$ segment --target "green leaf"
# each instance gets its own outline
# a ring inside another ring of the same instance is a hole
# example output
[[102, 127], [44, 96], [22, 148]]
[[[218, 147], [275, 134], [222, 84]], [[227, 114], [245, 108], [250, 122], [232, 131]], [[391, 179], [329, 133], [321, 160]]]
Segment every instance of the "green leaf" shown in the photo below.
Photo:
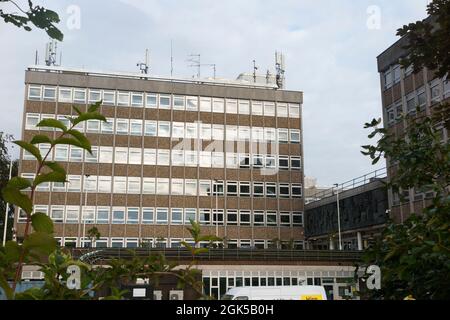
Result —
[[21, 249], [17, 242], [13, 241], [7, 241], [5, 245], [5, 249], [6, 259], [10, 262], [16, 262], [19, 260], [21, 252]]
[[57, 243], [55, 239], [50, 234], [43, 232], [37, 232], [37, 231], [28, 235], [28, 237], [24, 240], [23, 245], [25, 249], [35, 251], [46, 254], [50, 254], [52, 252], [56, 249]]
[[91, 154], [91, 144], [84, 134], [79, 131], [73, 129], [66, 132], [69, 134], [79, 141], [79, 142], [83, 147], [83, 149], [88, 150]]
[[43, 183], [48, 182], [58, 182], [65, 183], [66, 181], [66, 177], [65, 173], [55, 171], [53, 172], [48, 173], [44, 174], [41, 174], [36, 177], [34, 181], [34, 186], [37, 186]]
[[3, 199], [7, 202], [11, 204], [16, 205], [24, 210], [27, 214], [31, 214], [33, 206], [31, 201], [28, 196], [22, 193], [21, 193], [19, 189], [13, 186], [7, 185], [2, 191]]
[[42, 161], [42, 157], [38, 148], [35, 146], [27, 142], [23, 141], [14, 141], [14, 143], [24, 149], [30, 153], [40, 162]]
[[38, 127], [49, 127], [59, 129], [65, 132], [67, 131], [67, 127], [60, 121], [55, 119], [43, 119], [35, 126]]
[[[78, 115], [81, 115], [83, 113], [77, 106], [73, 105], [72, 107]], [[73, 122], [72, 120], [74, 120], [74, 118], [69, 118], [70, 121]]]
[[34, 145], [37, 144], [46, 143], [51, 144], [52, 142], [52, 141], [48, 136], [44, 135], [35, 135], [30, 142], [30, 143]]
[[20, 190], [26, 189], [31, 187], [31, 184], [29, 180], [21, 177], [13, 177], [8, 183], [9, 186], [14, 187]]
[[47, 234], [52, 234], [54, 230], [53, 229], [53, 224], [52, 220], [45, 214], [43, 213], [36, 213], [31, 216], [31, 220], [32, 226], [33, 227], [35, 231], [40, 232], [49, 233]]
[[73, 138], [63, 137], [61, 138], [59, 138], [53, 141], [53, 145], [70, 145], [82, 148], [84, 149], [82, 144], [77, 140]]
[[3, 274], [0, 273], [0, 286], [3, 290], [4, 291], [6, 296], [8, 300], [12, 300], [14, 296], [14, 293], [12, 289], [9, 285], [5, 278], [4, 278]]
[[105, 117], [99, 113], [95, 112], [86, 112], [88, 113], [83, 113], [73, 120], [72, 124], [75, 125], [76, 125], [81, 122], [83, 122], [89, 120], [98, 120], [106, 122], [107, 121]]
[[88, 107], [88, 112], [91, 113], [96, 112], [98, 110], [102, 103], [102, 99], [101, 101], [99, 101], [94, 104], [90, 105], [89, 109]]

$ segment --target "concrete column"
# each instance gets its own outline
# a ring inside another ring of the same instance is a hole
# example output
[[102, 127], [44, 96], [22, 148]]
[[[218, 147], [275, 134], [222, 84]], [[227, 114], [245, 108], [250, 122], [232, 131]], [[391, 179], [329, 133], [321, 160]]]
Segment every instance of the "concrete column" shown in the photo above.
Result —
[[357, 232], [357, 240], [358, 250], [361, 250], [359, 251], [363, 250], [363, 248], [362, 237], [361, 232]]
[[331, 250], [335, 250], [334, 242], [332, 237], [330, 237], [329, 244], [329, 249]]

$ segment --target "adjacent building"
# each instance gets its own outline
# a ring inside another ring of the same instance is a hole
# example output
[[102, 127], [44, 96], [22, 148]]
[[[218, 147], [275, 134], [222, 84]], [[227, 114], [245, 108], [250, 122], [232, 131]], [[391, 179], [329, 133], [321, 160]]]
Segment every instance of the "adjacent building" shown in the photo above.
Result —
[[[403, 48], [408, 42], [407, 37], [403, 37], [377, 57], [380, 76], [384, 127], [397, 134], [401, 134], [406, 124], [400, 115], [405, 114], [431, 115], [433, 111], [433, 107], [442, 101], [450, 99], [450, 79], [446, 78], [438, 78], [433, 71], [426, 68], [414, 74], [412, 66], [405, 69], [399, 63], [400, 59], [407, 56], [408, 52]], [[402, 222], [406, 220], [410, 214], [419, 212], [430, 203], [433, 196], [433, 192], [425, 192], [418, 190], [401, 190], [404, 200], [402, 203], [398, 194], [389, 192], [389, 205], [391, 212], [391, 217], [397, 222]], [[449, 134], [445, 128], [441, 127], [436, 129], [440, 130], [443, 143], [448, 143], [449, 139]], [[388, 162], [388, 178], [395, 174], [396, 170], [394, 165]]]

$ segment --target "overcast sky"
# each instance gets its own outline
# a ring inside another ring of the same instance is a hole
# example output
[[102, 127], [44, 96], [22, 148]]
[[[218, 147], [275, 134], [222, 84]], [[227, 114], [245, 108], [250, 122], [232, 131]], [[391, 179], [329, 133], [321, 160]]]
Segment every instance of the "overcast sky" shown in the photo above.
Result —
[[[116, 0], [74, 1], [35, 1], [58, 12], [62, 20], [60, 26], [66, 37], [61, 45], [63, 66], [88, 68], [109, 71], [137, 71], [136, 63], [144, 58], [145, 49], [149, 48], [151, 56], [151, 74], [170, 76], [170, 42], [173, 41], [174, 57], [174, 76], [191, 77], [195, 72], [186, 61], [189, 54], [201, 54], [202, 63], [216, 63], [217, 76], [234, 79], [240, 72], [251, 72], [253, 58], [261, 70], [274, 69], [274, 51], [282, 51], [286, 57], [286, 77], [287, 89], [304, 91], [303, 116], [304, 134], [305, 176], [318, 178], [318, 185], [328, 186], [336, 182], [343, 182], [381, 167], [372, 167], [369, 160], [360, 154], [361, 145], [367, 144], [367, 131], [363, 129], [363, 124], [375, 117], [381, 117], [381, 102], [376, 57], [396, 40], [396, 29], [407, 23], [424, 18], [427, 0], [293, 0], [271, 1], [267, 0], [183, 1]], [[40, 51], [41, 63], [47, 38], [43, 31], [26, 32], [0, 22], [0, 97], [1, 105], [0, 130], [20, 138], [24, 91], [24, 69], [34, 63], [35, 49]], [[80, 10], [80, 21], [74, 20], [73, 5]], [[212, 69], [206, 67], [201, 70], [203, 76], [212, 76]]]

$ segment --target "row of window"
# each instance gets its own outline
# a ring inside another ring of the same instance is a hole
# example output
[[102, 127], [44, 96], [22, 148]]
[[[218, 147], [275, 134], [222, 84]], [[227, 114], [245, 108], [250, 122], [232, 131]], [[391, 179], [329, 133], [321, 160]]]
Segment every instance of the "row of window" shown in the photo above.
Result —
[[[188, 238], [122, 238], [114, 237], [110, 238], [106, 237], [102, 237], [94, 241], [88, 238], [68, 237], [55, 237], [56, 240], [60, 246], [81, 247], [89, 247], [104, 248], [108, 247], [117, 248], [178, 248], [182, 247], [181, 241], [183, 241], [191, 245], [195, 245], [194, 239]], [[230, 239], [223, 245], [228, 248], [247, 248], [264, 249], [282, 247], [277, 243], [276, 243], [271, 240], [257, 239], [253, 240], [249, 239]], [[299, 240], [293, 242], [294, 248], [300, 250], [304, 249], [304, 241]], [[200, 242], [200, 247], [204, 247], [209, 246], [209, 242]]]
[[136, 92], [131, 92], [91, 89], [29, 85], [28, 100], [56, 101], [67, 103], [93, 104], [101, 100], [103, 105], [134, 107], [143, 108], [152, 108], [208, 112], [236, 114], [250, 115], [271, 116], [298, 118], [300, 117], [300, 104], [277, 103], [266, 101], [255, 101], [231, 99], [163, 94]]
[[[42, 205], [35, 205], [34, 211], [47, 214], [56, 223], [61, 223], [76, 224], [80, 223], [91, 224], [126, 224], [189, 225], [191, 220], [200, 222], [200, 224], [205, 225], [251, 226], [258, 227], [270, 226], [271, 227], [299, 227], [303, 226], [303, 212], [287, 212], [251, 210], [217, 209], [176, 208], [130, 207], [88, 206], [70, 206], [54, 205], [50, 206]], [[26, 214], [20, 210], [18, 222], [26, 222]]]
[[[179, 139], [187, 138], [191, 139], [237, 141], [251, 141], [256, 142], [261, 141], [285, 143], [300, 143], [301, 134], [299, 129], [292, 129], [280, 128], [239, 126], [203, 123], [198, 122], [190, 123], [162, 121], [116, 118], [117, 119], [108, 118], [106, 123], [98, 120], [88, 120], [85, 124], [81, 123], [74, 128], [82, 132], [95, 133], [125, 135], [159, 137]], [[38, 130], [36, 126], [42, 119], [54, 119], [56, 115], [48, 114], [26, 113], [26, 130]], [[70, 126], [70, 122], [64, 115], [59, 115], [55, 118], [61, 121], [67, 126]], [[53, 131], [53, 128], [40, 127], [40, 129], [46, 131]]]
[[[68, 175], [66, 183], [53, 182], [51, 186], [49, 182], [40, 184], [36, 191], [71, 192], [108, 193], [125, 194], [146, 194], [169, 195], [204, 196], [216, 196], [265, 197], [274, 198], [278, 197], [283, 198], [302, 198], [302, 184], [265, 182], [227, 181], [219, 181], [188, 179], [162, 178], [145, 177], [107, 176], [94, 176]], [[34, 179], [35, 174], [29, 173], [23, 173], [22, 177], [30, 180]]]
[[392, 125], [401, 119], [402, 114], [415, 114], [418, 107], [420, 111], [425, 110], [427, 103], [427, 98], [428, 96], [432, 105], [441, 101], [443, 99], [450, 98], [450, 81], [441, 82], [441, 79], [434, 79], [429, 85], [430, 90], [426, 90], [425, 86], [422, 87], [395, 102], [386, 108], [388, 123], [388, 125]]
[[[204, 151], [197, 151], [139, 148], [115, 147], [103, 147], [92, 146], [92, 154], [78, 147], [65, 145], [57, 145], [54, 149], [54, 156], [51, 152], [47, 159], [51, 161], [76, 162], [103, 163], [169, 166], [184, 166], [208, 168], [257, 168], [291, 170], [301, 170], [301, 157], [295, 156], [276, 155], [244, 154]], [[47, 155], [50, 149], [50, 144], [39, 144], [38, 147], [42, 156]], [[24, 150], [23, 155], [23, 160], [35, 160], [34, 156], [30, 153]]]

